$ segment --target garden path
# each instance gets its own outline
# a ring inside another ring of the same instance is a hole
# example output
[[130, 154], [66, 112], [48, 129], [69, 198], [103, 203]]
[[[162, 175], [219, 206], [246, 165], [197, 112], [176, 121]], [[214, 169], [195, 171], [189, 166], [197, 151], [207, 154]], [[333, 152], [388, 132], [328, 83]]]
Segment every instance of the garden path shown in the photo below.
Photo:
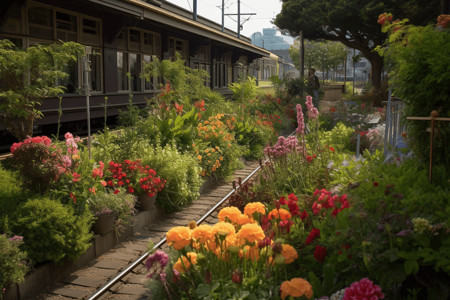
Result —
[[[227, 195], [232, 189], [232, 182], [240, 178], [244, 179], [255, 169], [260, 165], [257, 161], [245, 162], [245, 168], [236, 171], [231, 181], [222, 181], [213, 186], [209, 190], [205, 190], [198, 199], [181, 211], [161, 217], [158, 221], [126, 241], [116, 246], [91, 262], [85, 267], [74, 272], [62, 280], [55, 283], [34, 299], [38, 300], [47, 299], [51, 300], [70, 299], [86, 299], [107, 282], [118, 274], [134, 261], [147, 251], [148, 243], [151, 241], [156, 244], [163, 238], [168, 230], [175, 226], [186, 226], [190, 221], [199, 219], [219, 201]], [[120, 283], [112, 288], [113, 294], [105, 294], [99, 299], [147, 299], [151, 298], [149, 291], [145, 286], [147, 269], [143, 263], [131, 273], [124, 277]], [[167, 249], [166, 243], [162, 249]]]

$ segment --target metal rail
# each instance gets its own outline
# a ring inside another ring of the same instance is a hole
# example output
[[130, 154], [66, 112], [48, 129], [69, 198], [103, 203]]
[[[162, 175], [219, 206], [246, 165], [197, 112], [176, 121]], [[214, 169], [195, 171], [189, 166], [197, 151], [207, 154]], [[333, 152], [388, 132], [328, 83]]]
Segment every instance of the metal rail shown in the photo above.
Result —
[[[94, 294], [89, 297], [88, 300], [93, 300], [97, 299], [101, 296], [116, 284], [124, 277], [145, 260], [150, 254], [154, 250], [160, 247], [166, 243], [166, 237], [165, 237], [157, 243], [151, 250], [146, 252], [134, 262], [119, 274], [108, 282], [100, 289]], [[261, 164], [238, 185], [224, 197], [197, 221], [196, 222], [197, 226], [202, 223], [219, 207], [236, 191], [245, 183], [251, 178], [260, 170], [262, 165], [266, 163], [268, 159]]]

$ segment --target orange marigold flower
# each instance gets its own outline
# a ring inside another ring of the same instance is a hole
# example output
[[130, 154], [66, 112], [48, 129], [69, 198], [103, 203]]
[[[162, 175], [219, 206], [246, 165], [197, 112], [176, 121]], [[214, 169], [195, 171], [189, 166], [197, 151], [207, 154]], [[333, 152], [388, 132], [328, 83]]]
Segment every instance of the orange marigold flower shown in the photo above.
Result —
[[254, 215], [252, 214], [256, 212], [265, 215], [265, 205], [260, 202], [251, 202], [246, 205], [244, 209], [244, 214], [250, 216]]
[[300, 278], [294, 278], [289, 281], [286, 281], [281, 284], [280, 288], [281, 298], [284, 299], [288, 296], [296, 297], [300, 297], [304, 296], [308, 298], [309, 299], [313, 296], [313, 292], [312, 287], [310, 283], [304, 279]]
[[183, 256], [177, 260], [177, 262], [173, 265], [173, 269], [178, 271], [179, 273], [183, 273], [189, 270], [191, 266], [191, 263], [194, 264], [198, 263], [197, 262], [197, 254], [194, 252], [188, 252], [186, 256]]
[[239, 236], [243, 238], [252, 245], [254, 242], [258, 242], [263, 239], [264, 239], [265, 235], [263, 230], [262, 229], [259, 225], [254, 223], [255, 224], [246, 224], [242, 226], [238, 233]]
[[223, 221], [216, 223], [212, 228], [213, 234], [215, 235], [217, 234], [221, 236], [226, 236], [230, 234], [235, 233], [235, 229], [233, 225], [227, 222], [221, 222]]
[[236, 207], [226, 207], [219, 211], [218, 217], [220, 221], [226, 221], [226, 219], [227, 219], [234, 223], [238, 223], [239, 216], [241, 215], [241, 211]]
[[238, 219], [237, 222], [238, 225], [242, 225], [246, 224], [253, 223], [255, 222], [253, 218], [248, 216], [244, 214], [241, 214]]
[[289, 264], [293, 262], [298, 258], [298, 254], [294, 247], [288, 244], [282, 244], [282, 249], [281, 254], [284, 258], [285, 259], [284, 263], [287, 264]]
[[247, 245], [245, 245], [243, 249], [240, 250], [238, 255], [240, 258], [251, 259], [252, 261], [256, 261], [259, 260], [259, 250], [258, 246], [249, 247], [251, 246]]
[[279, 219], [281, 218], [283, 220], [289, 219], [291, 218], [291, 214], [286, 210], [282, 208], [278, 209], [274, 209], [270, 212], [268, 216], [269, 220], [274, 219]]
[[212, 230], [212, 226], [204, 224], [195, 228], [192, 232], [191, 236], [194, 240], [203, 244], [205, 244], [208, 240], [212, 240], [214, 238]]
[[231, 247], [240, 247], [244, 245], [245, 244], [245, 240], [242, 239], [239, 235], [235, 233], [232, 233], [228, 235], [225, 240], [226, 240], [226, 248], [228, 249]]
[[187, 227], [182, 226], [178, 226], [172, 228], [167, 232], [166, 237], [168, 243], [176, 250], [180, 250], [184, 248], [186, 246], [190, 244], [191, 240], [191, 230]]

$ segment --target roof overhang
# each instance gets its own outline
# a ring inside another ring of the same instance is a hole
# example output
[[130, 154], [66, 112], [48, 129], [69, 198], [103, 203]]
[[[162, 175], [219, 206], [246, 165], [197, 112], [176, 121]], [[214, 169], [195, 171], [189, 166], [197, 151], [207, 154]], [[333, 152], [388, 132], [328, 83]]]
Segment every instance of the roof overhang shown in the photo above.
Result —
[[88, 1], [133, 15], [138, 18], [152, 20], [172, 27], [179, 28], [190, 33], [232, 46], [265, 57], [270, 57], [270, 52], [264, 49], [255, 46], [228, 34], [222, 32], [195, 21], [166, 10], [160, 7], [138, 0], [90, 0]]

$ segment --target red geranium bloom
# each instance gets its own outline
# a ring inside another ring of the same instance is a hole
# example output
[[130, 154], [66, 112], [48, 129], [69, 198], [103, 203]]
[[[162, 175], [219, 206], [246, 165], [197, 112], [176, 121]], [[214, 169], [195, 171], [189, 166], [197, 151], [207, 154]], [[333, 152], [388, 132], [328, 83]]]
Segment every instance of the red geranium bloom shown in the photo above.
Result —
[[327, 250], [326, 248], [321, 246], [317, 245], [314, 252], [314, 258], [319, 262], [323, 262], [326, 256]]
[[310, 233], [305, 242], [307, 246], [308, 245], [311, 244], [316, 238], [320, 236], [320, 230], [315, 228], [313, 228]]

